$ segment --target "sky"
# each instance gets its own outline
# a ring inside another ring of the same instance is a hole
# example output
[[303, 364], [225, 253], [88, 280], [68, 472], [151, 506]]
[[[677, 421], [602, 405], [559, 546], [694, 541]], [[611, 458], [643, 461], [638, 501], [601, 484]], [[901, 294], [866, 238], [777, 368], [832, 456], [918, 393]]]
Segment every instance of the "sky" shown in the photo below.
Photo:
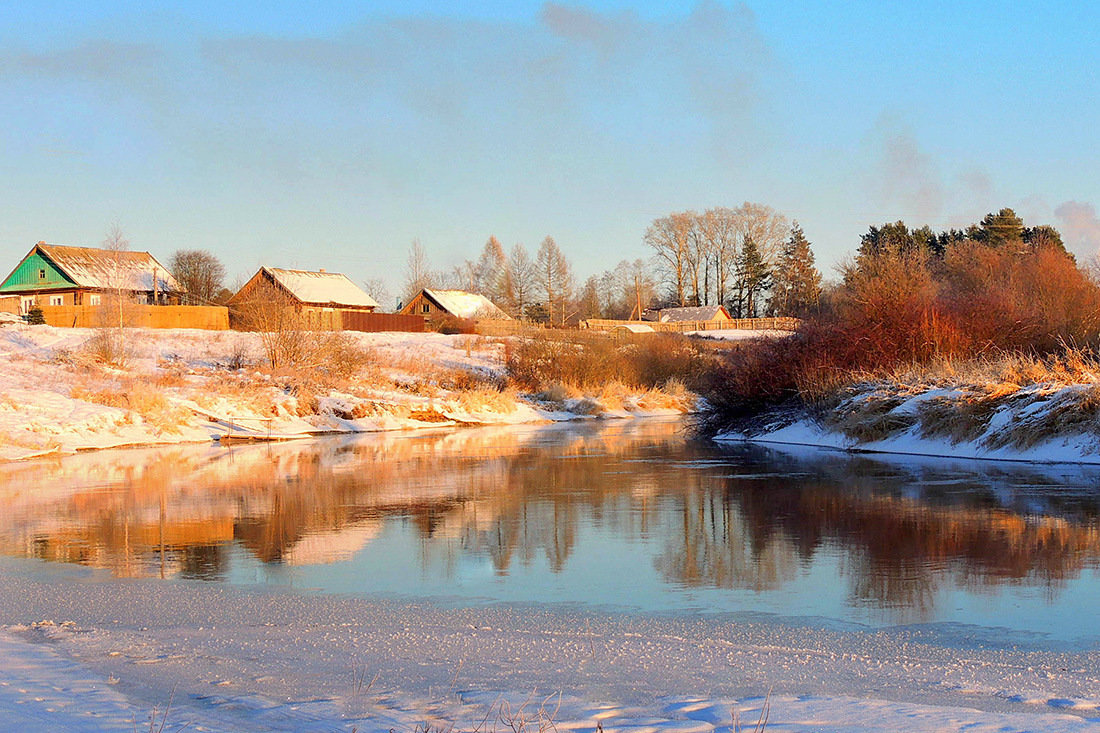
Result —
[[412, 240], [420, 240], [434, 268], [444, 270], [477, 256], [489, 236], [533, 250], [552, 235], [581, 278], [648, 254], [642, 238], [651, 220], [675, 211], [757, 202], [769, 205], [801, 224], [826, 275], [854, 251], [868, 226], [896, 220], [942, 228], [965, 225], [1007, 205], [1031, 224], [1054, 224], [1078, 257], [1093, 257], [1100, 244], [1099, 47], [1100, 4], [1058, 2], [795, 3], [529, 2], [430, 3], [424, 1], [176, 3], [0, 0], [0, 270], [11, 270], [36, 241], [97, 246], [117, 221], [136, 250], [147, 250], [166, 262], [177, 249], [207, 249], [223, 260], [230, 285], [263, 265], [344, 272], [360, 283], [382, 278], [397, 293]]

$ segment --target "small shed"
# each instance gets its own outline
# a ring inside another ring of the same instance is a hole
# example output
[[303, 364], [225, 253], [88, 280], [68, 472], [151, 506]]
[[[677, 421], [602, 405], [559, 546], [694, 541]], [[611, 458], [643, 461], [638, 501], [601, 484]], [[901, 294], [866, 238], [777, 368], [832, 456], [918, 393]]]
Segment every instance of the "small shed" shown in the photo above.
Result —
[[48, 244], [39, 241], [16, 267], [0, 284], [0, 295], [19, 296], [19, 310], [25, 314], [34, 306], [100, 306], [104, 295], [120, 293], [135, 302], [156, 305], [177, 304], [182, 289], [168, 269], [147, 252]]
[[431, 321], [436, 322], [451, 318], [466, 320], [512, 320], [509, 315], [483, 295], [460, 290], [449, 290], [424, 288], [401, 309], [400, 314], [419, 315]]

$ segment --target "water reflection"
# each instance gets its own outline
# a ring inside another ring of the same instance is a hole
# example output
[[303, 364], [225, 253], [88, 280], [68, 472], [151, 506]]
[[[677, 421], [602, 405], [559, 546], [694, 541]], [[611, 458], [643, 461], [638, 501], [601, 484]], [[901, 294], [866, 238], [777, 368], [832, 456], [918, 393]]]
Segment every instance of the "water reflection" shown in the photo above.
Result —
[[[1041, 589], [1039, 603], [1050, 605], [1069, 582], [1094, 586], [1100, 550], [1100, 492], [1095, 491], [1097, 471], [911, 460], [895, 463], [817, 452], [800, 454], [748, 447], [724, 450], [685, 441], [676, 423], [615, 423], [577, 428], [492, 428], [416, 436], [389, 436], [218, 449], [190, 447], [81, 455], [43, 462], [0, 465], [0, 553], [109, 569], [115, 575], [227, 580], [241, 563], [284, 568], [361, 564], [360, 575], [378, 576], [381, 563], [411, 563], [405, 580], [419, 592], [452, 593], [472, 560], [485, 561], [498, 585], [478, 585], [477, 593], [526, 583], [534, 601], [552, 577], [571, 578], [566, 584], [628, 582], [657, 595], [728, 592], [692, 602], [733, 607], [781, 593], [795, 594], [774, 602], [815, 609], [812, 593], [842, 585], [845, 605], [887, 611], [892, 621], [935, 619], [944, 591], [982, 598], [1005, 587]], [[555, 595], [584, 599], [593, 589], [558, 585]], [[389, 547], [374, 560], [371, 548]], [[601, 567], [613, 555], [620, 565]]]

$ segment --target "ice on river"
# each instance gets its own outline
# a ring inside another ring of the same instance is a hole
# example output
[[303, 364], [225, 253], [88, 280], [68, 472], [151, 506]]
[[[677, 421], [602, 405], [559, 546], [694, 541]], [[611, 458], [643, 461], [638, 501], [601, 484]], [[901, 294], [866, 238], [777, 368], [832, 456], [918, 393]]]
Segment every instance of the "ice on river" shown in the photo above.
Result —
[[1100, 731], [1100, 651], [1044, 651], [1011, 645], [952, 643], [950, 629], [839, 630], [724, 618], [669, 617], [502, 606], [459, 609], [207, 584], [105, 579], [86, 569], [28, 569], [31, 561], [0, 560], [0, 616], [10, 621], [0, 632], [0, 719], [9, 730], [144, 731], [155, 713], [155, 729], [201, 731], [415, 731], [419, 729], [504, 731], [523, 724], [526, 730], [591, 730], [669, 733], [751, 730], [767, 707], [767, 731]]

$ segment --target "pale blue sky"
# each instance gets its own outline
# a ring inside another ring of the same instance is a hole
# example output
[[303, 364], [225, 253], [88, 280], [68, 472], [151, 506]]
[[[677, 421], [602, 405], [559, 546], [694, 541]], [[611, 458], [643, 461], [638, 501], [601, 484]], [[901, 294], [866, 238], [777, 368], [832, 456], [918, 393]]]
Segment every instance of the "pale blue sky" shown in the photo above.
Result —
[[1075, 252], [1089, 256], [1100, 246], [1097, 82], [1099, 9], [1080, 3], [813, 3], [690, 4], [595, 2], [578, 5], [498, 1], [464, 5], [386, 1], [367, 4], [316, 2], [171, 3], [149, 12], [145, 2], [0, 2], [0, 269], [9, 270], [36, 240], [95, 245], [117, 219], [136, 247], [166, 258], [177, 248], [208, 248], [222, 258], [234, 279], [265, 265], [343, 270], [358, 281], [380, 276], [398, 286], [410, 241], [419, 237], [438, 269], [475, 257], [490, 233], [533, 250], [547, 233], [555, 237], [582, 277], [647, 253], [641, 238], [649, 221], [670, 211], [754, 201], [770, 204], [802, 224], [826, 270], [855, 248], [868, 225], [898, 219], [941, 227], [964, 224], [1002, 206], [1013, 206], [1030, 222], [1057, 225]]

